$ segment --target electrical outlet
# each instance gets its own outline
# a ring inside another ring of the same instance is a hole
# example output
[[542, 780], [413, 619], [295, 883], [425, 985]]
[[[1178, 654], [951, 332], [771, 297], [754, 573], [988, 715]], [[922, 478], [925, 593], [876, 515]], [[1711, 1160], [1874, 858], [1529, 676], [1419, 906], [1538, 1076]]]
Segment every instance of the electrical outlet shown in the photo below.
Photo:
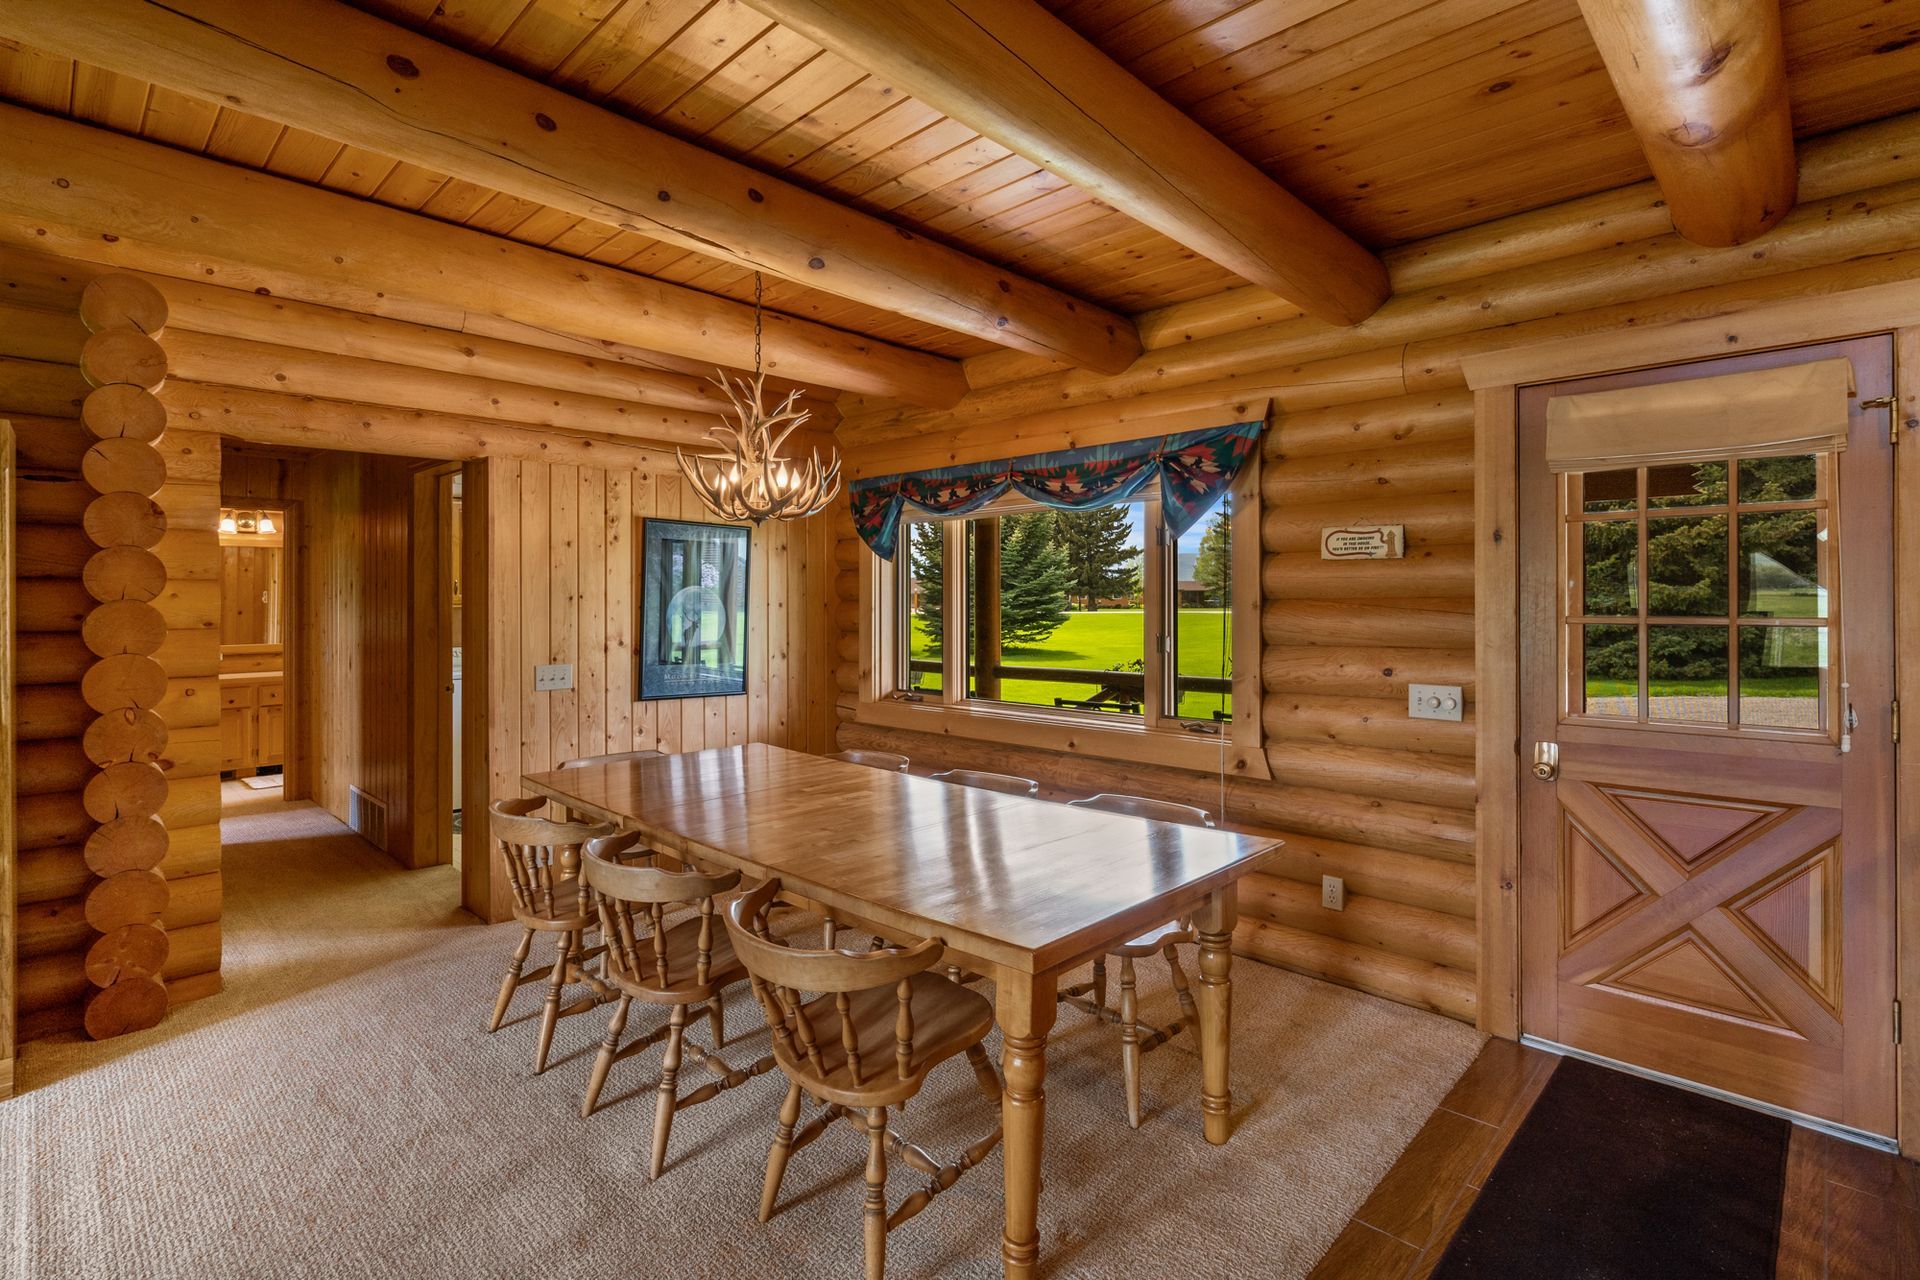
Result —
[[558, 691], [571, 690], [573, 686], [573, 669], [571, 664], [550, 664], [535, 667], [535, 691]]
[[1322, 875], [1322, 906], [1330, 910], [1343, 911], [1345, 903], [1345, 887], [1343, 878], [1329, 875]]

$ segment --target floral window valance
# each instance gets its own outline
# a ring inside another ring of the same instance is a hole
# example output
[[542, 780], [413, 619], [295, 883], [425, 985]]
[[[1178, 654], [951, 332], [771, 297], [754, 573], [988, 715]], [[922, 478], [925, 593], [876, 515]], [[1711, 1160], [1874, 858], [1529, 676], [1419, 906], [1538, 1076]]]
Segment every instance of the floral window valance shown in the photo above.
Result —
[[858, 534], [881, 559], [891, 560], [896, 552], [900, 522], [907, 503], [934, 515], [958, 517], [979, 509], [1011, 489], [1044, 505], [1065, 509], [1095, 508], [1134, 498], [1158, 475], [1164, 520], [1176, 538], [1187, 531], [1231, 485], [1256, 446], [1264, 422], [1257, 420], [1136, 440], [854, 481], [850, 488], [852, 513]]

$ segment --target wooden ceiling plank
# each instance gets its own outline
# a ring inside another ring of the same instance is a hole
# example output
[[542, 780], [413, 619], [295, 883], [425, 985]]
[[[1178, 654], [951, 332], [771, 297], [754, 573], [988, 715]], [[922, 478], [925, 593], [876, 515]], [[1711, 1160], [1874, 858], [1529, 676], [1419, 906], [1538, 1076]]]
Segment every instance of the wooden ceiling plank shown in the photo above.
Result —
[[930, 162], [978, 137], [977, 132], [958, 122], [941, 116], [931, 125], [846, 170], [824, 185], [830, 190], [860, 200], [912, 169]]
[[1681, 234], [1697, 244], [1720, 247], [1746, 242], [1775, 225], [1795, 204], [1797, 176], [1780, 9], [1775, 0], [1581, 0], [1581, 8]]
[[[1259, 155], [1264, 137], [1283, 132], [1360, 101], [1399, 101], [1403, 95], [1445, 93], [1447, 88], [1477, 81], [1489, 83], [1541, 56], [1581, 42], [1591, 51], [1591, 41], [1571, 0], [1535, 0], [1517, 9], [1507, 7], [1507, 0], [1482, 0], [1491, 12], [1464, 26], [1424, 31], [1391, 56], [1357, 65], [1339, 65], [1340, 75], [1326, 76], [1335, 66], [1311, 57], [1188, 108], [1231, 145], [1248, 155]], [[1362, 42], [1356, 38], [1327, 51], [1331, 55]]]
[[[266, 288], [301, 300], [458, 328], [473, 314], [500, 314], [532, 325], [586, 332], [696, 360], [751, 366], [754, 321], [750, 308], [346, 196], [300, 185], [15, 107], [0, 108], [0, 128], [17, 181], [0, 184], [0, 243], [248, 289]], [[875, 392], [933, 404], [950, 403], [965, 389], [964, 375], [950, 362], [771, 313], [767, 325], [768, 365], [782, 374], [845, 390], [863, 384]]]
[[878, 76], [866, 76], [753, 148], [749, 155], [756, 162], [780, 171], [785, 171], [826, 144], [880, 115], [903, 95], [889, 82]]
[[605, 102], [639, 118], [653, 118], [675, 100], [706, 80], [714, 71], [769, 30], [772, 24], [752, 9], [721, 0], [689, 24], [610, 92]]
[[720, 122], [703, 136], [702, 141], [737, 157], [745, 156], [790, 125], [796, 119], [867, 77], [868, 72], [823, 49], [754, 101]]
[[441, 3], [435, 7], [423, 30], [435, 39], [478, 54], [492, 49], [519, 18], [536, 0], [460, 0], [456, 3]]
[[541, 206], [511, 231], [512, 238], [553, 250], [558, 243], [574, 234], [585, 220], [549, 207]]
[[564, 63], [626, 0], [576, 0], [564, 5], [543, 4], [537, 1], [526, 8], [492, 48], [490, 59], [518, 69], [524, 74], [544, 75]]
[[66, 114], [72, 110], [74, 94], [73, 76], [75, 64], [73, 58], [24, 45], [0, 36], [0, 91], [13, 100], [45, 110]]
[[600, 101], [706, 8], [709, 0], [629, 0], [578, 46], [548, 77], [550, 83], [583, 97]]
[[1118, 61], [1128, 65], [1191, 33], [1246, 6], [1249, 0], [1187, 0], [1183, 3], [1159, 3], [1146, 10], [1105, 28], [1097, 35], [1075, 23], [1069, 22]]
[[1386, 272], [1374, 256], [1138, 81], [1099, 50], [1029, 0], [926, 0], [908, 10], [887, 0], [751, 0], [766, 14], [889, 75], [908, 92], [976, 128], [1009, 150], [1028, 156], [1113, 206], [1249, 280], [1275, 289], [1329, 322], [1352, 324], [1374, 311], [1387, 296]]
[[291, 126], [284, 128], [266, 163], [267, 170], [277, 175], [316, 184], [343, 149], [343, 143]]
[[830, 140], [786, 170], [788, 176], [825, 188], [848, 171], [943, 119], [939, 112], [926, 104], [907, 98], [837, 139]]
[[[137, 133], [144, 119], [151, 86], [146, 82], [78, 62], [74, 67], [72, 98], [72, 113], [75, 117], [126, 133]], [[273, 126], [273, 136], [277, 137], [280, 126]]]
[[751, 109], [754, 102], [819, 53], [818, 48], [797, 33], [776, 25], [767, 30], [700, 84], [674, 102], [656, 121], [682, 137], [700, 138], [737, 112]]
[[496, 193], [490, 189], [457, 177], [451, 177], [418, 210], [429, 216], [451, 222], [463, 224]]
[[345, 147], [322, 177], [319, 184], [336, 191], [368, 198], [379, 188], [398, 165], [398, 161], [354, 147]]
[[219, 108], [210, 102], [185, 95], [156, 82], [149, 96], [147, 109], [141, 127], [142, 136], [170, 145], [193, 151], [204, 150], [210, 139]]
[[495, 235], [506, 236], [534, 212], [543, 207], [540, 203], [504, 193], [496, 192], [463, 220], [463, 225]]
[[1005, 158], [1010, 153], [1003, 145], [974, 133], [968, 141], [862, 194], [858, 200], [863, 208], [890, 212], [921, 196], [963, 179]]
[[395, 207], [412, 210], [420, 209], [451, 180], [448, 175], [416, 165], [402, 162], [393, 169], [373, 193], [373, 198]]
[[205, 154], [227, 162], [258, 169], [265, 169], [285, 133], [285, 127], [277, 123], [222, 107], [218, 113], [204, 149]]
[[135, 0], [66, 0], [55, 14], [23, 0], [0, 0], [0, 19], [44, 46], [292, 124], [320, 124], [342, 141], [462, 176], [502, 192], [635, 229], [861, 302], [1007, 345], [1065, 356], [1086, 368], [1124, 368], [1138, 353], [1137, 338], [1124, 318], [828, 200], [348, 8], [319, 0], [284, 0], [267, 11], [247, 0], [180, 0], [164, 9]]
[[609, 226], [586, 219], [580, 219], [571, 228], [558, 236], [546, 246], [555, 251], [578, 257], [589, 258], [616, 236], [624, 234]]
[[1374, 0], [1363, 15], [1350, 6], [1332, 9], [1220, 59], [1155, 86], [1169, 100], [1182, 107], [1261, 79], [1285, 68], [1319, 58], [1351, 42], [1363, 42], [1369, 56], [1382, 46], [1367, 39], [1368, 34], [1392, 29], [1423, 10], [1432, 9], [1450, 17], [1455, 5], [1449, 0]]
[[1344, 21], [1356, 25], [1362, 14], [1350, 11], [1377, 11], [1379, 6], [1369, 0], [1257, 0], [1159, 47], [1129, 63], [1135, 75], [1150, 86], [1160, 87], [1222, 61], [1235, 59], [1240, 52], [1273, 37], [1305, 41], [1295, 34], [1334, 11], [1349, 9]]

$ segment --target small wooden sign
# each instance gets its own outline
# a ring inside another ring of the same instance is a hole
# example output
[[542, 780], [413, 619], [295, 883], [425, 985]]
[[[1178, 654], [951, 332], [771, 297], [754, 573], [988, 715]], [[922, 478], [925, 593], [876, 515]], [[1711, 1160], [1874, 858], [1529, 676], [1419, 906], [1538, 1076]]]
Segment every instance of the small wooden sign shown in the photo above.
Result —
[[1329, 560], [1374, 559], [1398, 559], [1404, 556], [1404, 525], [1350, 525], [1322, 529], [1321, 558]]

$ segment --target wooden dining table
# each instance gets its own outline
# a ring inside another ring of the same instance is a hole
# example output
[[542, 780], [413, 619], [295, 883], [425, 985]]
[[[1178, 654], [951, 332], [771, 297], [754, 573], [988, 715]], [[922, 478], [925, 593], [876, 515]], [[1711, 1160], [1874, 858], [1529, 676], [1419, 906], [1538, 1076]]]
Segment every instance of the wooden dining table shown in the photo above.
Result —
[[746, 745], [529, 775], [525, 787], [563, 806], [636, 830], [657, 850], [781, 881], [783, 891], [811, 901], [840, 921], [861, 923], [893, 940], [940, 938], [948, 960], [991, 979], [1002, 1046], [1005, 1209], [1002, 1257], [1006, 1277], [1032, 1277], [1038, 1265], [1046, 1051], [1061, 976], [1170, 918], [1192, 915], [1199, 943], [1198, 1004], [1202, 1125], [1207, 1142], [1225, 1143], [1232, 1127], [1229, 1084], [1231, 935], [1236, 919], [1236, 882], [1281, 845], [1277, 840], [1136, 818], [855, 765], [762, 744]]

